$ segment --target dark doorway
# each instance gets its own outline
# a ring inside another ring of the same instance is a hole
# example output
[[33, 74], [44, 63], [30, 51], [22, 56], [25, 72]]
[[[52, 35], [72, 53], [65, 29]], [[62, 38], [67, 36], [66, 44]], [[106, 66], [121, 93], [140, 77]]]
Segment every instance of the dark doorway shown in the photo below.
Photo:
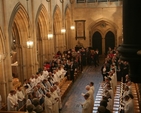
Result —
[[113, 33], [114, 32], [108, 31], [105, 37], [105, 51], [107, 54], [108, 48], [109, 47], [111, 47], [113, 50], [115, 46], [115, 37]]
[[93, 35], [92, 40], [92, 47], [94, 50], [98, 49], [99, 51], [100, 56], [102, 53], [102, 37], [100, 33], [99, 32], [95, 32]]

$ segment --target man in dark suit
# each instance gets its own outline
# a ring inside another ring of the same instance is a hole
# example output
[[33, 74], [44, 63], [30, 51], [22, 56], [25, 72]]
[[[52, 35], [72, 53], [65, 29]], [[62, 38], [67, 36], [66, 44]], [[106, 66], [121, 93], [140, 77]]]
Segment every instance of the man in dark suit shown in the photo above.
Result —
[[71, 61], [71, 63], [69, 67], [70, 69], [70, 81], [71, 79], [74, 83], [74, 77], [75, 67], [73, 63], [73, 61]]
[[67, 71], [65, 75], [65, 77], [66, 75], [68, 80], [69, 80], [69, 76], [68, 76], [70, 72], [69, 71], [69, 66], [66, 61], [65, 59], [63, 63], [64, 67], [64, 71], [65, 69]]

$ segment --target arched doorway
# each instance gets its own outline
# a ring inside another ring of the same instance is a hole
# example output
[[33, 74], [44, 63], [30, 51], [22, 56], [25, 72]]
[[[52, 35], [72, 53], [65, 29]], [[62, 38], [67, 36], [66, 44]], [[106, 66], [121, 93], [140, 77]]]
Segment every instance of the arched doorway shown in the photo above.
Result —
[[113, 49], [115, 46], [115, 37], [113, 33], [114, 32], [109, 31], [106, 33], [105, 40], [105, 52], [107, 53], [109, 47], [111, 47]]
[[24, 79], [29, 78], [28, 76], [30, 76], [33, 71], [33, 66], [31, 66], [31, 65], [33, 61], [31, 56], [32, 52], [32, 50], [27, 50], [26, 45], [26, 43], [28, 36], [30, 30], [28, 29], [29, 21], [28, 14], [26, 10], [23, 5], [20, 2], [16, 4], [12, 12], [9, 23], [9, 37], [10, 43], [11, 63], [11, 69], [13, 74], [14, 72], [14, 77], [18, 77], [21, 82], [23, 82]]
[[99, 50], [99, 54], [102, 54], [102, 38], [101, 34], [97, 31], [93, 34], [92, 39], [92, 47], [94, 50], [98, 49]]

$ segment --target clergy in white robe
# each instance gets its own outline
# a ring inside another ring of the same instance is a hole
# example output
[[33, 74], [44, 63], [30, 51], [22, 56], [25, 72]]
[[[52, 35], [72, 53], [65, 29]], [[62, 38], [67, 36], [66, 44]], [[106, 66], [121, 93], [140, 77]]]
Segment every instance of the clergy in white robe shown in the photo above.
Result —
[[7, 100], [7, 107], [8, 111], [17, 111], [18, 103], [16, 98], [15, 100], [15, 91], [13, 90], [12, 89], [8, 95]]
[[59, 99], [57, 93], [55, 91], [54, 87], [51, 87], [50, 90], [50, 92], [52, 100], [53, 106], [52, 107], [53, 113], [59, 113], [58, 103]]
[[132, 99], [129, 99], [131, 98], [127, 95], [123, 98], [125, 99], [124, 112], [125, 113], [134, 113], [134, 105]]
[[93, 111], [94, 103], [94, 96], [93, 91], [88, 84], [85, 88], [87, 90], [86, 94], [89, 93], [90, 94], [89, 99], [91, 103], [90, 107], [91, 105], [91, 113]]
[[45, 113], [53, 113], [53, 107], [52, 109], [53, 105], [53, 102], [50, 94], [48, 92], [45, 97], [45, 104], [44, 102], [45, 106]]
[[58, 105], [59, 109], [62, 109], [62, 105], [61, 94], [61, 89], [59, 87], [59, 82], [57, 82], [53, 85], [57, 86], [53, 88], [57, 89], [56, 90], [59, 100], [58, 101]]
[[89, 100], [90, 95], [91, 94], [87, 93], [84, 95], [85, 101], [81, 104], [82, 108], [82, 113], [91, 113], [91, 105], [90, 98]]
[[18, 107], [20, 108], [24, 105], [25, 101], [24, 102], [25, 96], [22, 90], [22, 87], [18, 87], [17, 92], [18, 104], [20, 105]]
[[48, 72], [46, 67], [45, 66], [42, 74], [44, 77], [44, 79], [47, 79], [49, 74], [49, 72]]

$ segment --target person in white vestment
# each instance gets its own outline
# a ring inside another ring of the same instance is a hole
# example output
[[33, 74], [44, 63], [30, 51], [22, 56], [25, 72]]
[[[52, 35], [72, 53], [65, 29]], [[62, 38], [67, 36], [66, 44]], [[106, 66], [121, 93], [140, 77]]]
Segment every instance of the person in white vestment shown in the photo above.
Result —
[[[88, 84], [85, 88], [87, 91], [85, 94], [89, 93], [90, 94], [89, 98], [91, 103], [90, 107], [91, 105], [91, 113], [92, 113], [94, 104], [94, 96], [93, 91]], [[82, 94], [83, 96], [85, 95], [83, 94]]]
[[53, 70], [53, 77], [52, 75], [54, 82], [60, 82], [60, 79], [57, 73], [56, 74], [56, 70]]
[[127, 95], [132, 93], [128, 86], [125, 86], [124, 91], [122, 97], [123, 98]]
[[84, 96], [85, 101], [81, 104], [82, 108], [82, 113], [91, 113], [91, 103], [89, 98], [90, 96], [89, 92], [88, 94], [87, 92]]
[[56, 86], [56, 90], [59, 98], [58, 105], [60, 111], [62, 109], [62, 105], [61, 94], [61, 89], [59, 87], [59, 82], [55, 82], [54, 86], [55, 85]]
[[29, 80], [30, 80], [30, 84], [32, 88], [36, 85], [35, 81], [35, 77], [36, 76], [32, 75]]
[[124, 98], [125, 100], [124, 109], [124, 113], [134, 113], [134, 105], [132, 100], [127, 94]]
[[54, 88], [54, 86], [50, 88], [50, 92], [53, 104], [52, 108], [53, 106], [53, 113], [59, 113], [58, 103], [59, 99], [59, 98]]
[[20, 105], [18, 107], [20, 108], [24, 105], [25, 101], [25, 95], [23, 94], [22, 87], [18, 87], [17, 90], [18, 103]]
[[45, 100], [45, 113], [53, 113], [52, 107], [53, 107], [52, 99], [50, 94], [48, 93], [46, 93]]
[[42, 75], [44, 76], [44, 79], [47, 79], [49, 74], [49, 72], [48, 72], [46, 67], [44, 67]]
[[8, 93], [7, 102], [7, 107], [8, 111], [17, 111], [18, 103], [16, 98], [15, 100], [15, 90], [11, 90], [9, 94]]

